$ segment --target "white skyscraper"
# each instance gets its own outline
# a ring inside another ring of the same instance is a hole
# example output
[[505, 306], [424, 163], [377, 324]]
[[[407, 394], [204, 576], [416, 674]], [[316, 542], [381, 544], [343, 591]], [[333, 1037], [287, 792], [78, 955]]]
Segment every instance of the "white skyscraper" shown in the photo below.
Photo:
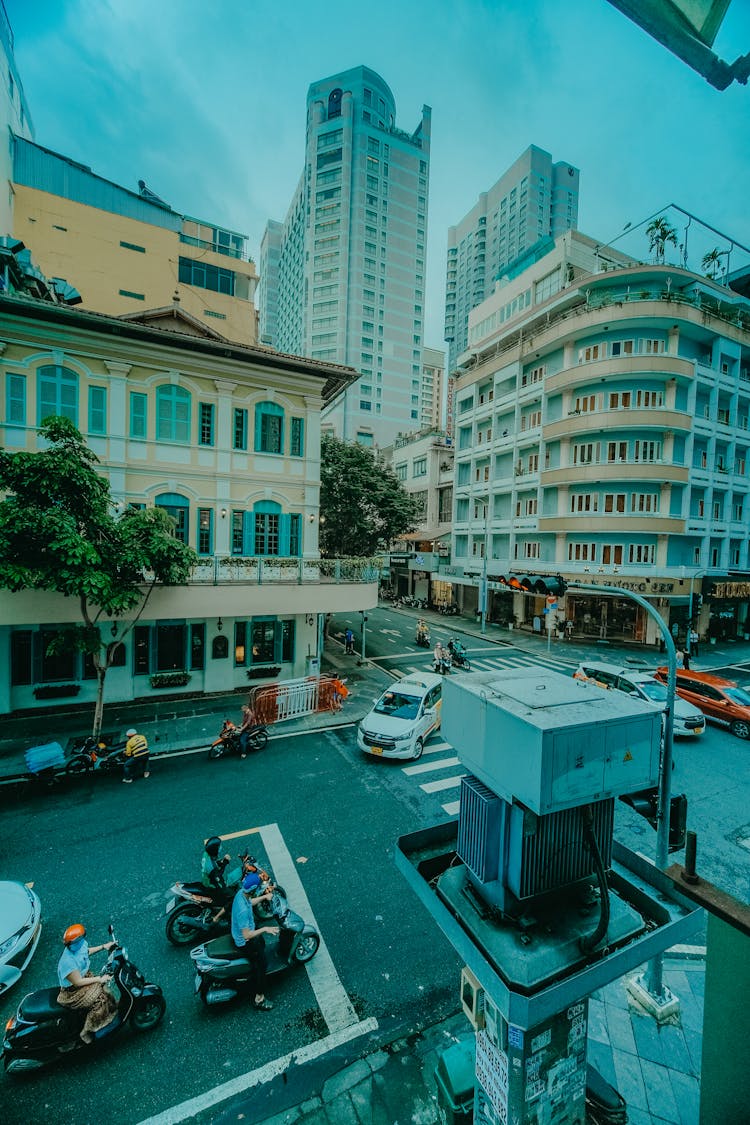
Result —
[[412, 133], [395, 127], [395, 100], [386, 82], [363, 65], [313, 84], [308, 91], [305, 167], [284, 222], [268, 222], [261, 245], [260, 338], [280, 350], [351, 365], [363, 375], [324, 415], [324, 423], [341, 437], [367, 444], [387, 445], [398, 433], [416, 429], [420, 425], [431, 110], [423, 106], [421, 121]]

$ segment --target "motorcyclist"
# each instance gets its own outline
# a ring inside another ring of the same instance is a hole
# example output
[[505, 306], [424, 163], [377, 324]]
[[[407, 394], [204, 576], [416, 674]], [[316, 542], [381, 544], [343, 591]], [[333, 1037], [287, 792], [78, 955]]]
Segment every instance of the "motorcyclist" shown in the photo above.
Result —
[[451, 638], [446, 646], [451, 658], [457, 658], [458, 663], [461, 663], [464, 657], [466, 652], [465, 648], [461, 642], [455, 638]]
[[260, 875], [253, 871], [244, 877], [241, 888], [233, 900], [231, 923], [231, 935], [239, 954], [247, 959], [251, 967], [255, 992], [254, 1005], [256, 1009], [266, 1011], [271, 1010], [273, 1006], [265, 997], [266, 959], [264, 949], [264, 933], [278, 935], [279, 929], [275, 926], [257, 926], [253, 912], [253, 905], [264, 899], [271, 900], [271, 891], [261, 895], [257, 893], [261, 885]]
[[417, 623], [416, 628], [416, 634], [415, 639], [418, 644], [425, 643], [429, 643], [429, 629], [424, 619], [420, 618]]
[[117, 1005], [115, 998], [105, 985], [112, 979], [109, 975], [93, 976], [90, 969], [90, 954], [111, 949], [116, 943], [110, 942], [97, 946], [88, 946], [85, 926], [78, 923], [68, 926], [63, 935], [64, 950], [58, 961], [58, 979], [61, 988], [56, 1000], [61, 1005], [86, 1012], [86, 1018], [79, 1036], [86, 1045], [93, 1041], [94, 1033], [108, 1025], [116, 1015]]
[[444, 674], [450, 669], [450, 658], [448, 653], [444, 650], [440, 641], [437, 641], [433, 651], [434, 671], [439, 674]]
[[222, 842], [219, 836], [211, 836], [205, 842], [201, 865], [201, 881], [207, 887], [219, 890], [227, 887], [225, 871], [231, 860], [229, 854], [219, 857]]

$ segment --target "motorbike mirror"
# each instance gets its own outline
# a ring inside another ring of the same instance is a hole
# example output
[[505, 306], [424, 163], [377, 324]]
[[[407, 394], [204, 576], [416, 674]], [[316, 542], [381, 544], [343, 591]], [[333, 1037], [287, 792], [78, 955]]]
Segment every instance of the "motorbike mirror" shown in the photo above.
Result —
[[113, 924], [110, 922], [108, 926], [108, 931], [111, 937], [114, 933]]

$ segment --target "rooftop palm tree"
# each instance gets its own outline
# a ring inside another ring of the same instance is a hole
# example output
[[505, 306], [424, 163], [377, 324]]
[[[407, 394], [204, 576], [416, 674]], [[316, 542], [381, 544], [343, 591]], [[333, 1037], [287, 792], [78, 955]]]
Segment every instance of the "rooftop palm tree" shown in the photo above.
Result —
[[649, 239], [649, 248], [655, 255], [658, 264], [664, 264], [666, 244], [677, 246], [677, 235], [675, 229], [664, 216], [659, 216], [653, 220], [646, 229], [646, 234]]
[[705, 254], [702, 259], [701, 265], [707, 277], [715, 281], [720, 268], [721, 262], [721, 258], [726, 252], [715, 247]]

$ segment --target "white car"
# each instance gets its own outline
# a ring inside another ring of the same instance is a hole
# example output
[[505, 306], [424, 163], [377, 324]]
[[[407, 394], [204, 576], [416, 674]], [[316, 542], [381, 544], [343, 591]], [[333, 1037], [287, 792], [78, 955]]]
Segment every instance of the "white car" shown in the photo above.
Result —
[[0, 997], [18, 981], [36, 949], [41, 932], [41, 906], [39, 898], [31, 888], [19, 882], [0, 881]]
[[[615, 665], [591, 661], [581, 663], [574, 674], [575, 678], [591, 681], [604, 688], [622, 691], [651, 703], [663, 711], [666, 707], [667, 697], [666, 685], [655, 678], [651, 673], [626, 666]], [[705, 716], [698, 708], [675, 695], [674, 705], [673, 730], [674, 736], [698, 736], [704, 733], [706, 724]]]
[[359, 750], [374, 756], [417, 759], [421, 756], [426, 739], [440, 727], [442, 699], [442, 677], [431, 672], [402, 679], [386, 690], [360, 724], [357, 737]]

